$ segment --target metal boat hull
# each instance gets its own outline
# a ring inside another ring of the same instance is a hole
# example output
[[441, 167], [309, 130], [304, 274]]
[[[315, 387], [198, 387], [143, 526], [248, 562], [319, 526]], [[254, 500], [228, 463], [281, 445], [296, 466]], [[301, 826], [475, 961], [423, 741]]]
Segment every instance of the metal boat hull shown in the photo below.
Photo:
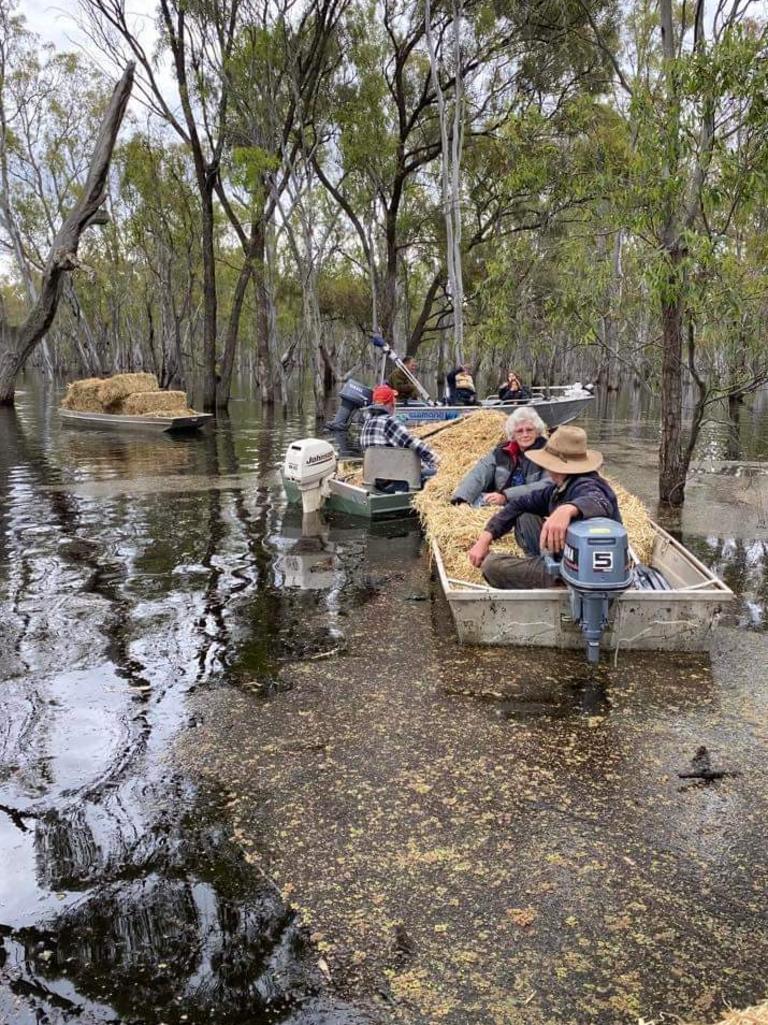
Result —
[[60, 409], [59, 413], [64, 423], [104, 429], [114, 429], [160, 433], [177, 433], [197, 430], [213, 419], [212, 414], [198, 414], [194, 416], [174, 417], [154, 417], [149, 415], [135, 416], [128, 415], [91, 413]]
[[[659, 526], [652, 524], [656, 533], [651, 564], [662, 572], [672, 586], [672, 590], [658, 591], [627, 590], [612, 602], [608, 626], [600, 644], [605, 651], [634, 650], [704, 651], [709, 648], [713, 629], [724, 605], [733, 598], [733, 592], [678, 542]], [[471, 644], [537, 646], [559, 648], [581, 648], [585, 644], [581, 629], [571, 620], [569, 595], [566, 589], [500, 590], [448, 577], [439, 551], [433, 543], [432, 549], [441, 585], [449, 604], [460, 642]]]
[[[324, 503], [324, 509], [373, 520], [406, 516], [412, 512], [411, 503], [413, 492], [406, 492], [394, 494], [385, 494], [333, 478], [330, 482], [330, 495]], [[283, 478], [283, 486], [289, 502], [301, 503], [301, 493], [294, 483]]]
[[449, 406], [397, 405], [396, 416], [409, 426], [452, 420], [483, 410], [491, 409], [507, 414], [522, 406], [532, 406], [550, 428], [570, 422], [580, 415], [595, 400], [592, 395], [579, 397], [567, 397], [547, 399], [532, 399], [514, 403], [504, 403], [484, 404], [476, 406]]

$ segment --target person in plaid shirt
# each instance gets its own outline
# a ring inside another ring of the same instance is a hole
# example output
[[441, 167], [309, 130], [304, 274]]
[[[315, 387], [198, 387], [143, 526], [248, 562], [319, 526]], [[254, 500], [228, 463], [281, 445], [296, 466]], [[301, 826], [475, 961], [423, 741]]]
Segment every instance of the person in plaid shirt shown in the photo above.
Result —
[[411, 448], [417, 453], [422, 462], [422, 480], [436, 473], [438, 458], [430, 447], [410, 433], [393, 415], [398, 392], [387, 385], [379, 385], [373, 390], [372, 403], [368, 410], [368, 415], [362, 426], [360, 437], [360, 445], [363, 450], [369, 447], [379, 446]]

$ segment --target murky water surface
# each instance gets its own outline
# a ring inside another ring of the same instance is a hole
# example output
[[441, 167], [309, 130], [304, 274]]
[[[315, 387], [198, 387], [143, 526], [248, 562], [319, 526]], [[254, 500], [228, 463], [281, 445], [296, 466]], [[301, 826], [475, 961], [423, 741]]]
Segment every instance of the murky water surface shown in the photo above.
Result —
[[[422, 544], [414, 524], [390, 523], [367, 529], [359, 522], [338, 520], [316, 538], [302, 538], [300, 517], [285, 507], [278, 471], [288, 441], [317, 432], [311, 414], [262, 415], [252, 401], [233, 402], [230, 418], [192, 439], [133, 435], [61, 427], [52, 397], [29, 384], [14, 410], [0, 410], [0, 919], [0, 1022], [197, 1022], [349, 1025], [367, 1020], [364, 1013], [330, 996], [315, 952], [271, 883], [250, 869], [227, 837], [227, 791], [212, 792], [180, 772], [166, 756], [180, 735], [198, 728], [186, 701], [191, 693], [230, 687], [264, 697], [280, 686], [278, 669], [285, 660], [321, 658], [346, 649], [350, 617], [378, 589], [377, 568], [414, 562]], [[684, 512], [668, 525], [739, 592], [730, 620], [757, 630], [766, 627], [768, 505], [768, 437], [768, 406], [763, 396], [742, 412], [740, 425], [714, 423], [704, 438]], [[586, 426], [619, 478], [654, 504], [658, 424], [646, 398], [638, 392], [594, 411]], [[551, 707], [551, 698], [531, 693], [503, 702], [499, 714], [512, 720], [601, 714], [607, 701], [602, 689], [575, 687]], [[268, 705], [255, 702], [253, 715], [268, 714]]]

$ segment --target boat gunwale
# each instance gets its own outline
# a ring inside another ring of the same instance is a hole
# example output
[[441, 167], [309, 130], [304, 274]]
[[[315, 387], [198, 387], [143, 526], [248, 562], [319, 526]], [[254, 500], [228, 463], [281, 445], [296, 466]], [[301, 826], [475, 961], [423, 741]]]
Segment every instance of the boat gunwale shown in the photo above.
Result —
[[[420, 491], [398, 492], [390, 494], [379, 492], [373, 493], [369, 487], [350, 483], [334, 476], [330, 478], [331, 496], [323, 507], [331, 512], [343, 512], [349, 515], [357, 515], [368, 519], [383, 518], [397, 516], [416, 516], [411, 500]], [[284, 491], [289, 502], [301, 502], [300, 493], [294, 482], [288, 480], [281, 474]], [[348, 508], [340, 510], [327, 505], [335, 497], [355, 505], [354, 509]]]
[[195, 427], [203, 426], [214, 418], [212, 413], [197, 413], [192, 416], [162, 417], [150, 415], [140, 415], [87, 412], [60, 408], [58, 412], [62, 419], [77, 422], [119, 426], [145, 426], [153, 428], [160, 428], [164, 431], [186, 426]]
[[457, 417], [470, 415], [479, 411], [486, 411], [508, 413], [520, 408], [529, 406], [534, 409], [544, 406], [551, 407], [575, 403], [579, 403], [579, 412], [595, 399], [595, 395], [578, 395], [574, 396], [561, 396], [552, 398], [540, 397], [510, 401], [500, 401], [482, 400], [479, 404], [471, 406], [433, 404], [404, 403], [396, 405], [395, 416], [405, 416], [407, 420], [431, 419], [435, 417], [417, 415], [420, 413], [427, 414], [438, 412], [456, 413]]
[[[688, 588], [677, 588], [660, 591], [652, 590], [628, 589], [617, 596], [616, 601], [657, 601], [661, 599], [674, 602], [684, 601], [710, 602], [716, 599], [729, 601], [734, 598], [734, 592], [692, 553], [654, 521], [650, 520], [652, 527], [661, 540], [671, 545], [683, 558], [694, 566], [707, 579]], [[516, 603], [522, 600], [549, 599], [558, 596], [568, 600], [568, 589], [539, 588], [533, 589], [500, 589], [451, 577], [447, 574], [439, 547], [435, 541], [430, 540], [432, 556], [435, 561], [443, 591], [448, 601], [496, 601]], [[706, 590], [702, 584], [714, 585]]]

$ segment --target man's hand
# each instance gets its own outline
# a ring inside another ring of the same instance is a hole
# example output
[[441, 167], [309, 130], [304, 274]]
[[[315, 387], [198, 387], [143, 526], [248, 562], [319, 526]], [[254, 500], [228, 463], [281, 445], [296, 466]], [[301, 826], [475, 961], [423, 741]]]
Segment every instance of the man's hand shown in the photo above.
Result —
[[502, 506], [506, 504], [506, 497], [504, 494], [497, 492], [493, 492], [489, 493], [486, 493], [484, 497], [484, 504], [489, 505]]
[[578, 515], [579, 509], [571, 504], [564, 504], [555, 510], [544, 522], [540, 536], [540, 549], [556, 553], [561, 552], [564, 547], [567, 528], [573, 518]]
[[479, 568], [482, 564], [488, 554], [492, 540], [491, 534], [487, 531], [483, 531], [468, 553], [469, 560], [474, 567]]

